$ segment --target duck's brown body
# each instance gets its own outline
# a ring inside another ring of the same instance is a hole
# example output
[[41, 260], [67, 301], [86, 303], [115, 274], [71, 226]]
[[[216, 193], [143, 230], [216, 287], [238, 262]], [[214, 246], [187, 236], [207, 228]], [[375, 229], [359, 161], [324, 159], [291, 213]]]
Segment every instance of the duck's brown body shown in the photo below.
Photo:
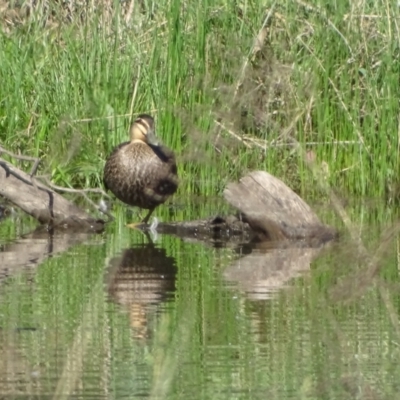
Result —
[[[110, 190], [119, 200], [131, 206], [135, 206], [151, 210], [142, 222], [147, 222], [153, 210], [159, 205], [163, 203], [177, 190], [178, 184], [177, 170], [175, 157], [172, 151], [166, 147], [158, 144], [152, 144], [136, 139], [132, 133], [132, 138], [131, 142], [126, 142], [121, 144], [115, 148], [107, 160], [104, 171], [104, 182], [106, 189]], [[152, 118], [146, 115], [138, 118], [135, 122], [134, 126], [145, 117], [151, 119], [146, 121], [153, 123]]]

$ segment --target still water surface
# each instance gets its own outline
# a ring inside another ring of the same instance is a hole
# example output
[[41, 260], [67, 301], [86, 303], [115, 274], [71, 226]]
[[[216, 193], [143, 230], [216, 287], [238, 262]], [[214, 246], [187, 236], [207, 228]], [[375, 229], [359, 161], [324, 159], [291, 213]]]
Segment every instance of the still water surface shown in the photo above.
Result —
[[[348, 237], [321, 250], [297, 247], [253, 249], [248, 247], [218, 248], [169, 236], [159, 236], [153, 244], [143, 234], [125, 227], [125, 220], [121, 217], [101, 235], [90, 236], [80, 235], [69, 236], [27, 235], [31, 227], [21, 227], [18, 235], [5, 237], [4, 221], [0, 247], [0, 398], [137, 399], [141, 398], [202, 399], [400, 399], [400, 341], [397, 238], [392, 236], [379, 260], [379, 269], [370, 274], [370, 258], [357, 252], [356, 247]], [[366, 246], [373, 255], [381, 243], [379, 226], [373, 226], [375, 234], [366, 237]]]

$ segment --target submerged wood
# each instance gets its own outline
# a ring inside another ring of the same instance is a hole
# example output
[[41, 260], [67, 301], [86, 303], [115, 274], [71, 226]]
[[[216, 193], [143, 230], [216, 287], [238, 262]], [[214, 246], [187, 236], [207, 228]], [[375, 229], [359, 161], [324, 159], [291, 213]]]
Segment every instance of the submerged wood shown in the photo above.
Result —
[[171, 234], [192, 241], [210, 244], [216, 247], [261, 242], [280, 242], [288, 240], [303, 241], [302, 246], [316, 247], [337, 237], [337, 232], [332, 228], [323, 224], [309, 206], [295, 193], [279, 179], [263, 171], [255, 171], [246, 175], [237, 183], [229, 183], [224, 192], [225, 199], [238, 210], [238, 216], [219, 216], [200, 220], [169, 223], [160, 223], [157, 227], [157, 232]]
[[101, 231], [104, 227], [104, 221], [95, 219], [59, 194], [33, 178], [13, 165], [0, 158], [0, 195], [4, 197], [30, 215], [36, 219], [42, 224], [46, 224], [52, 227], [59, 227], [77, 229], [87, 231]]
[[228, 216], [216, 216], [205, 219], [188, 221], [165, 223], [159, 223], [156, 229], [158, 233], [172, 235], [183, 239], [187, 241], [209, 244], [215, 247], [235, 246], [239, 244], [247, 243], [251, 241], [254, 235], [249, 225], [233, 215]]

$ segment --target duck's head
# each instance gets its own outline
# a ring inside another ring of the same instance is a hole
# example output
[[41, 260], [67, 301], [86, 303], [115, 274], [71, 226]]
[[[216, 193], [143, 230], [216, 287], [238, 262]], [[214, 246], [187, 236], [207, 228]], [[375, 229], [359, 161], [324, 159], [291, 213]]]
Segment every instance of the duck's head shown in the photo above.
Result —
[[143, 142], [155, 146], [159, 145], [159, 141], [155, 134], [154, 123], [154, 119], [150, 115], [144, 114], [140, 114], [131, 126], [130, 130], [130, 134], [131, 142]]

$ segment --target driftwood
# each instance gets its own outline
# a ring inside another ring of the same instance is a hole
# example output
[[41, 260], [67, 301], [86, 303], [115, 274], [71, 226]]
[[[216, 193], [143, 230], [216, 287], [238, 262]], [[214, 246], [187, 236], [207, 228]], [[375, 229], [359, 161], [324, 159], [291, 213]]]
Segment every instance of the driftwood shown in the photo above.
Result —
[[[307, 204], [281, 181], [266, 172], [256, 171], [245, 176], [237, 183], [230, 183], [224, 191], [225, 199], [238, 210], [238, 216], [218, 216], [203, 220], [168, 223], [159, 223], [155, 228], [159, 233], [175, 235], [186, 240], [195, 241], [219, 247], [232, 245], [240, 255], [223, 273], [227, 281], [234, 282], [253, 299], [266, 299], [276, 291], [288, 285], [291, 279], [309, 270], [311, 261], [317, 256], [323, 243], [336, 237], [336, 232], [323, 224]], [[108, 278], [108, 290], [113, 300], [129, 310], [132, 326], [139, 337], [146, 337], [147, 318], [154, 304], [162, 301], [173, 292], [176, 272], [175, 260], [150, 243], [142, 247], [125, 250], [122, 255], [111, 262]], [[67, 218], [77, 219], [77, 232], [82, 229], [81, 221], [94, 221], [88, 215], [45, 186], [32, 183], [29, 175], [16, 173], [12, 166], [0, 160], [0, 193], [45, 224], [54, 220], [62, 222]], [[87, 233], [71, 235], [67, 232], [51, 234], [44, 225], [39, 231], [18, 240], [13, 244], [5, 245], [0, 253], [0, 280], [24, 268], [34, 267], [51, 254], [64, 251], [74, 244], [87, 240]], [[27, 199], [21, 199], [21, 192], [26, 194]]]
[[[156, 228], [158, 232], [170, 234], [198, 241], [212, 242], [216, 246], [232, 241], [236, 243], [291, 240], [305, 239], [320, 243], [333, 239], [337, 234], [334, 230], [322, 224], [310, 207], [295, 193], [281, 181], [266, 172], [260, 171], [254, 171], [245, 176], [237, 183], [229, 183], [223, 194], [227, 201], [239, 211], [238, 217], [231, 216], [227, 217], [220, 216], [198, 221], [187, 221], [172, 223], [162, 223]], [[0, 195], [4, 197], [38, 220], [41, 224], [45, 224], [51, 227], [62, 227], [84, 231], [101, 231], [104, 227], [104, 221], [95, 219], [53, 190], [0, 157]]]
[[224, 192], [225, 199], [242, 213], [244, 221], [248, 223], [257, 236], [259, 241], [271, 240], [276, 241], [287, 239], [314, 239], [324, 242], [335, 238], [337, 234], [335, 230], [322, 224], [320, 220], [308, 205], [295, 193], [281, 181], [277, 178], [264, 171], [254, 171], [245, 176], [237, 183], [229, 183]]
[[43, 224], [53, 227], [65, 227], [79, 229], [83, 231], [101, 231], [104, 227], [104, 221], [92, 218], [90, 215], [51, 189], [32, 177], [1, 158], [0, 159], [0, 195], [4, 197]]
[[214, 247], [243, 245], [245, 243], [254, 243], [270, 241], [275, 242], [280, 242], [288, 240], [303, 241], [302, 247], [316, 247], [337, 237], [337, 231], [323, 224], [309, 206], [295, 193], [281, 181], [266, 172], [260, 171], [254, 171], [245, 176], [237, 183], [229, 183], [224, 192], [225, 199], [238, 210], [238, 216], [218, 216], [201, 220], [157, 224], [157, 232], [177, 236], [190, 241], [201, 242], [213, 245]]
[[234, 282], [253, 300], [264, 300], [270, 298], [278, 291], [290, 285], [292, 279], [309, 272], [311, 263], [322, 249], [319, 245], [333, 239], [337, 236], [337, 232], [330, 227], [323, 225], [319, 219], [307, 204], [281, 181], [266, 172], [257, 171], [249, 174], [242, 178], [239, 183], [229, 183], [224, 192], [226, 200], [241, 212], [245, 221], [249, 224], [257, 242], [244, 256], [235, 261], [224, 270], [223, 277], [230, 282]]

